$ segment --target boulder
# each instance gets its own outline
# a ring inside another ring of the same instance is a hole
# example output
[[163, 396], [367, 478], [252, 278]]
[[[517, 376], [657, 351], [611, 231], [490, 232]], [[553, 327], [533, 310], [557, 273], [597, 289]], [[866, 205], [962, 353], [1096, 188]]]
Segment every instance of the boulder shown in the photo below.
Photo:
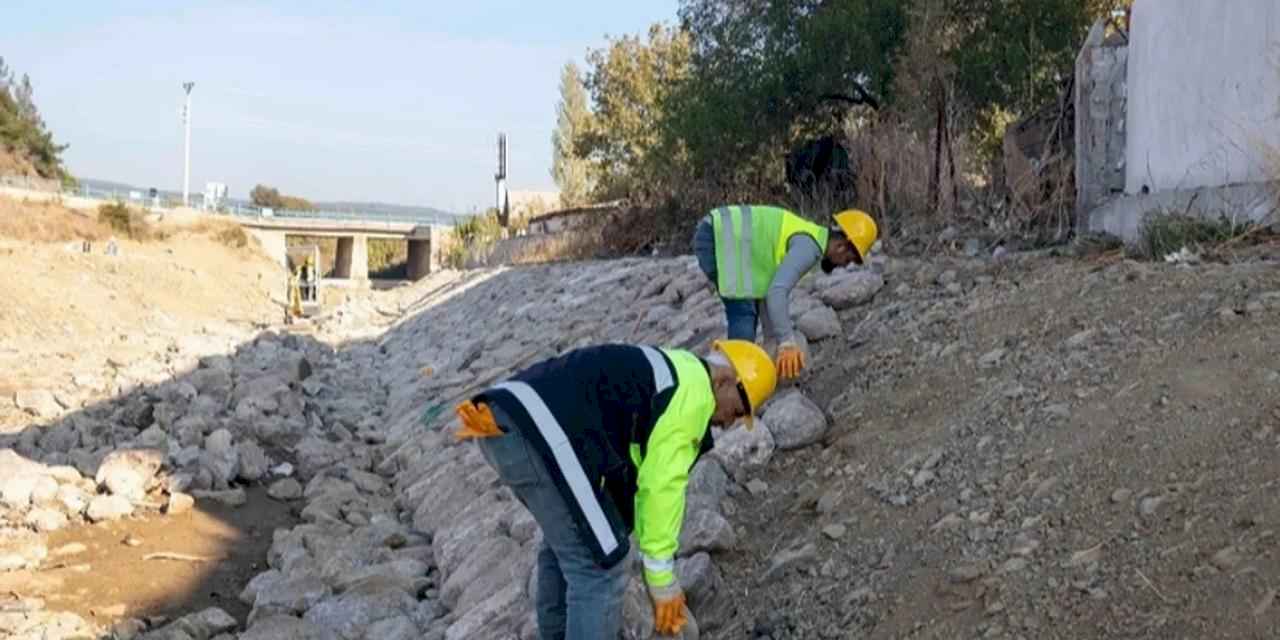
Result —
[[64, 408], [57, 401], [53, 392], [43, 389], [25, 390], [16, 392], [14, 396], [14, 403], [16, 407], [35, 417], [45, 419], [57, 417], [62, 413]]
[[686, 513], [679, 538], [679, 556], [683, 557], [693, 555], [700, 551], [717, 552], [731, 549], [737, 542], [737, 536], [731, 524], [716, 510], [703, 508]]
[[799, 390], [793, 390], [774, 398], [768, 405], [764, 417], [769, 426], [776, 445], [779, 449], [786, 450], [800, 448], [820, 441], [828, 427], [826, 418], [822, 411]]
[[740, 425], [724, 432], [715, 438], [715, 444], [709, 456], [720, 462], [725, 472], [734, 477], [741, 471], [748, 471], [763, 468], [771, 458], [775, 449], [775, 441], [766, 420], [762, 418], [756, 418], [754, 429], [748, 430], [745, 425]]
[[108, 454], [102, 461], [94, 477], [98, 485], [114, 495], [136, 502], [144, 499], [147, 491], [153, 484], [156, 474], [160, 470], [165, 456], [162, 452], [152, 449], [123, 449]]
[[875, 296], [885, 285], [884, 279], [880, 274], [868, 271], [857, 270], [853, 271], [840, 271], [825, 279], [819, 283], [819, 296], [822, 301], [836, 310], [848, 309], [871, 301]]
[[819, 341], [840, 335], [843, 329], [835, 310], [828, 306], [819, 305], [804, 313], [796, 322], [796, 327], [809, 341]]
[[133, 503], [121, 495], [101, 495], [93, 498], [89, 503], [86, 510], [86, 516], [93, 522], [117, 520], [131, 514], [134, 509]]

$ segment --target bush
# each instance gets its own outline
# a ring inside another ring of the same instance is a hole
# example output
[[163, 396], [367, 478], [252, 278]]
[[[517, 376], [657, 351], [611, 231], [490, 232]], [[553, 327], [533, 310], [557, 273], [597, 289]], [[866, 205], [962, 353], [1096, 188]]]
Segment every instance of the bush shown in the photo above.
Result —
[[99, 221], [106, 225], [116, 233], [133, 240], [143, 241], [153, 239], [156, 235], [154, 230], [141, 213], [130, 208], [122, 202], [114, 202], [101, 205], [98, 210]]
[[471, 257], [479, 254], [502, 238], [503, 230], [499, 222], [496, 210], [492, 209], [485, 213], [473, 215], [454, 225], [446, 247], [442, 255], [442, 262], [451, 269], [463, 269]]
[[369, 238], [367, 247], [368, 259], [368, 270], [371, 277], [381, 279], [402, 279], [407, 277], [408, 268], [408, 243], [403, 240], [380, 238]]
[[1240, 224], [1223, 214], [1216, 219], [1202, 218], [1190, 215], [1157, 211], [1147, 214], [1143, 222], [1141, 236], [1135, 248], [1137, 256], [1149, 260], [1160, 260], [1185, 248], [1193, 252], [1198, 252], [1234, 239], [1249, 231], [1250, 224]]

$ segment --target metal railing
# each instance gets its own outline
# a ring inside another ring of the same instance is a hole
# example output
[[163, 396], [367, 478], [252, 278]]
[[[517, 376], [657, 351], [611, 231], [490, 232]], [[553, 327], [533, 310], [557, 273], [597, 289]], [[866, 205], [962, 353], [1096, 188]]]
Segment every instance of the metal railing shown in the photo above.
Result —
[[[289, 210], [264, 208], [248, 203], [233, 201], [224, 201], [214, 208], [203, 208], [203, 194], [191, 194], [192, 207], [213, 213], [248, 218], [316, 219], [373, 223], [406, 223], [439, 226], [453, 226], [454, 222], [450, 217], [425, 213], [420, 214], [382, 211]], [[168, 210], [181, 206], [180, 198], [176, 194], [162, 193], [153, 198], [148, 192], [134, 189], [100, 188], [81, 183], [74, 186], [64, 186], [60, 181], [22, 176], [0, 175], [0, 186], [5, 186], [48, 193], [57, 193], [65, 197], [76, 197], [110, 202], [118, 201], [152, 209]]]

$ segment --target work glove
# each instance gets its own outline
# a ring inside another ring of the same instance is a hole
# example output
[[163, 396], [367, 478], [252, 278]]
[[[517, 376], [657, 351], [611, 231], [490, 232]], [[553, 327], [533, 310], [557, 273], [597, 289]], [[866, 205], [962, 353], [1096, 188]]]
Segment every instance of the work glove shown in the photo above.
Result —
[[661, 635], [674, 636], [682, 631], [687, 622], [685, 594], [676, 580], [670, 584], [662, 587], [647, 585], [650, 598], [654, 606], [654, 627], [656, 632]]
[[455, 434], [457, 439], [497, 436], [503, 434], [497, 426], [491, 411], [487, 405], [483, 404], [477, 405], [469, 400], [457, 406], [456, 412], [461, 420], [462, 424]]
[[782, 343], [779, 347], [778, 352], [777, 369], [780, 376], [787, 379], [796, 378], [805, 365], [805, 361], [803, 353], [795, 343], [789, 340]]

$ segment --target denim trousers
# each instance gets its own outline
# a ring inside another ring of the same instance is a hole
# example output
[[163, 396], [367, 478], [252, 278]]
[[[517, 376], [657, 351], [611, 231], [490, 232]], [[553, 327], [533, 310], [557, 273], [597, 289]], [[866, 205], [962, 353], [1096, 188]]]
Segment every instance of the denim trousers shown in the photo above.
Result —
[[[727, 329], [728, 339], [755, 341], [759, 319], [759, 306], [755, 300], [731, 300], [721, 297], [725, 310]], [[713, 287], [717, 286], [717, 269], [715, 253], [714, 228], [709, 218], [704, 218], [697, 227], [693, 239], [693, 252], [700, 268], [709, 280]]]
[[530, 512], [542, 529], [543, 541], [536, 558], [537, 590], [534, 596], [539, 640], [617, 640], [622, 629], [622, 604], [628, 576], [626, 561], [609, 568], [600, 566], [574, 518], [568, 504], [557, 488], [541, 455], [501, 411], [494, 408], [495, 418], [505, 435], [478, 439], [481, 452], [503, 481]]

